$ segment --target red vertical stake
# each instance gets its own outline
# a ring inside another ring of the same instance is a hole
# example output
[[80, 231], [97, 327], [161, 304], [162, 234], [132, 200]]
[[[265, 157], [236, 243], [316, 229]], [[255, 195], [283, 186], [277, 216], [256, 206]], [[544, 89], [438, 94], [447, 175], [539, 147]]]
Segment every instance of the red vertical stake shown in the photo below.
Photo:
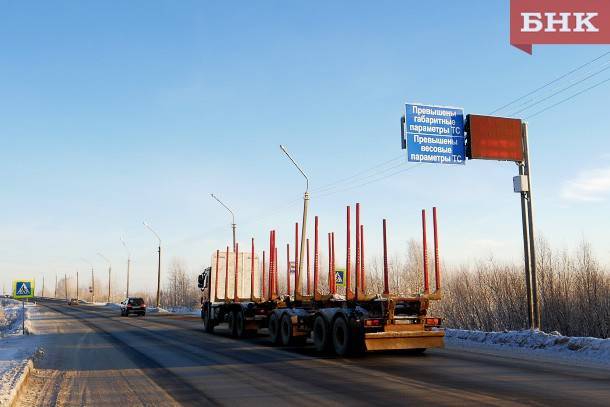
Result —
[[346, 282], [346, 299], [350, 299], [351, 293], [350, 294], [351, 284], [351, 264], [350, 241], [350, 236], [351, 232], [350, 221], [350, 206], [347, 206], [346, 221], [347, 219], [346, 242], [346, 274], [345, 278]]
[[[294, 280], [295, 278], [294, 287], [295, 290], [294, 295], [296, 300], [297, 292], [297, 281], [299, 277], [298, 265], [299, 259], [298, 261], [299, 251], [298, 253], [299, 247], [299, 236], [298, 238], [299, 225], [297, 221], [295, 224], [295, 255], [294, 259], [295, 267], [295, 275]], [[300, 294], [302, 293], [297, 293]]]
[[311, 278], [310, 257], [310, 240], [308, 237], [306, 240], [306, 248], [307, 252], [306, 259], [306, 280], [307, 278], [306, 287], [306, 292], [308, 296], [311, 295]]
[[383, 255], [384, 287], [384, 295], [389, 295], [389, 274], [388, 266], [387, 243], [387, 234], [386, 219], [383, 219]]
[[225, 287], [224, 294], [224, 301], [226, 302], [228, 299], [228, 282], [229, 284], [228, 275], [229, 255], [229, 248], [228, 245], [226, 250], [225, 265], [225, 284], [224, 289]]
[[435, 278], [435, 288], [438, 292], [441, 288], [440, 262], [439, 251], [439, 246], [437, 226], [437, 208], [433, 206], [433, 222], [434, 242]]
[[290, 264], [290, 248], [289, 244], [286, 245], [287, 251], [287, 257], [286, 261], [287, 263], [287, 294], [289, 297], [291, 293]]
[[318, 294], [319, 270], [319, 248], [318, 225], [318, 216], [315, 216], [314, 244], [314, 274], [313, 291], [314, 299], [317, 300]]
[[239, 253], [238, 249], [239, 247], [237, 242], [235, 245], [235, 263], [234, 290], [234, 302], [238, 302], [239, 301], [238, 290], [238, 277], [239, 257]]
[[332, 287], [332, 293], [335, 294], [337, 293], [336, 278], [336, 267], [335, 246], [334, 242], [335, 242], [334, 236], [335, 238], [334, 232], [331, 232], [331, 251], [332, 255], [331, 257], [332, 261], [331, 265]]
[[362, 294], [364, 295], [366, 290], [365, 273], [365, 268], [364, 241], [364, 227], [362, 224], [360, 227], [360, 258], [361, 256], [360, 264], [361, 270], [360, 268], [360, 272], [361, 282], [360, 280]]
[[261, 289], [262, 289], [261, 294], [261, 298], [263, 301], [266, 297], [266, 286], [265, 288], [266, 282], [266, 263], [265, 252], [263, 249], [262, 256], [262, 280]]
[[360, 250], [360, 204], [356, 202], [356, 237], [355, 246], [356, 244], [355, 253], [356, 257], [355, 262], [355, 295], [356, 301], [359, 296], [359, 292], [361, 289], [361, 269], [360, 265], [361, 261], [360, 256], [361, 255]]
[[274, 265], [274, 298], [277, 298], [279, 294], [278, 295], [279, 285], [279, 280], [278, 253], [278, 249], [274, 241], [274, 256], [275, 260]]
[[426, 216], [425, 211], [426, 210], [422, 209], [422, 237], [423, 257], [423, 261], [424, 283], [424, 293], [427, 294], [429, 293], [429, 276], [428, 265], [427, 244], [426, 221]]
[[251, 271], [251, 294], [250, 296], [251, 300], [254, 300], [254, 275], [255, 259], [254, 261], [255, 253], [254, 242], [254, 238], [252, 238], [251, 241], [251, 265], [250, 263]]
[[218, 297], [218, 280], [219, 260], [219, 250], [217, 250], [216, 253], [215, 272], [215, 280], [214, 297], [214, 301], [216, 301]]
[[269, 268], [268, 283], [267, 287], [268, 291], [268, 299], [271, 300], [272, 298], [272, 292], [273, 288], [272, 285], [273, 263], [273, 231], [270, 231], [269, 246]]
[[328, 233], [328, 281], [329, 293], [333, 295], [333, 281], [332, 262], [332, 256], [331, 237], [331, 233]]

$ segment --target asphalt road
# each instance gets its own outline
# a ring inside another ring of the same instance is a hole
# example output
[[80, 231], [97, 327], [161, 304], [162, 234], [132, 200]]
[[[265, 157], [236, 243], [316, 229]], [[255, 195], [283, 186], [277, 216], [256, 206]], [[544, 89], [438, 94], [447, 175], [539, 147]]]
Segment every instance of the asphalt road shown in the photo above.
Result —
[[447, 349], [432, 350], [419, 356], [398, 352], [368, 354], [357, 358], [345, 359], [317, 355], [311, 346], [303, 348], [277, 348], [269, 346], [264, 336], [240, 341], [229, 338], [220, 328], [217, 335], [205, 334], [197, 317], [153, 315], [125, 318], [104, 307], [87, 305], [70, 307], [61, 303], [45, 302], [41, 312], [34, 323], [40, 335], [46, 335], [45, 356], [34, 364], [36, 368], [20, 398], [19, 406], [76, 405], [82, 406], [123, 405], [133, 406], [144, 405], [164, 406], [179, 405], [310, 405], [525, 405], [610, 405], [610, 371], [514, 358], [486, 353]]

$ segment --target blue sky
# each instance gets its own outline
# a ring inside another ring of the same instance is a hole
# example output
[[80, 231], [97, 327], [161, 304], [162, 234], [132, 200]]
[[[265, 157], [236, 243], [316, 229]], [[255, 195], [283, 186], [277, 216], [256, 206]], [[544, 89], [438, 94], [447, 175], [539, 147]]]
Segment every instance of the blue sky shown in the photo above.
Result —
[[[300, 219], [303, 180], [277, 147], [284, 143], [311, 176], [311, 214], [320, 214], [322, 235], [332, 229], [344, 241], [344, 205], [362, 202], [369, 255], [378, 254], [382, 217], [388, 217], [392, 251], [400, 251], [409, 238], [419, 238], [419, 209], [439, 206], [443, 257], [453, 264], [491, 257], [519, 262], [521, 252], [519, 197], [511, 191], [515, 164], [472, 160], [464, 166], [421, 165], [407, 172], [359, 187], [368, 180], [345, 182], [317, 194], [315, 189], [395, 158], [378, 171], [400, 163], [399, 119], [407, 101], [463, 107], [467, 113], [486, 114], [610, 49], [604, 46], [535, 46], [533, 57], [508, 45], [508, 2], [322, 1], [296, 2], [198, 2], [194, 1], [0, 2], [0, 19], [0, 169], [3, 175], [0, 212], [0, 274], [7, 288], [12, 278], [84, 272], [87, 258], [100, 270], [105, 267], [97, 251], [111, 258], [118, 279], [123, 277], [126, 254], [119, 238], [124, 235], [132, 252], [135, 288], [154, 287], [155, 239], [141, 224], [146, 220], [162, 235], [165, 267], [174, 258], [182, 258], [193, 272], [206, 265], [212, 251], [230, 241], [230, 218], [209, 195], [213, 191], [236, 210], [239, 242], [254, 236], [259, 247], [268, 239], [268, 230], [276, 227], [281, 244], [292, 238], [293, 223]], [[571, 248], [585, 237], [602, 260], [610, 260], [609, 229], [610, 152], [607, 147], [609, 85], [599, 87], [529, 120], [537, 227], [557, 248]], [[610, 76], [605, 71], [594, 80]]]

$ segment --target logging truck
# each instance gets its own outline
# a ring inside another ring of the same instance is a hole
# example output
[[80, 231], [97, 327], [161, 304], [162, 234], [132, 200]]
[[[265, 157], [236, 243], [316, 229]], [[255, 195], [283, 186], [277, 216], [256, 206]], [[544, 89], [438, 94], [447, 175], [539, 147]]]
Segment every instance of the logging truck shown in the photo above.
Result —
[[[431, 292], [428, 262], [425, 210], [422, 209], [423, 291], [409, 295], [390, 293], [387, 245], [386, 220], [382, 221], [383, 243], [383, 293], [370, 293], [366, 288], [366, 277], [364, 259], [364, 226], [360, 224], [360, 205], [356, 203], [355, 242], [355, 263], [352, 269], [350, 206], [347, 207], [347, 217], [345, 271], [338, 282], [334, 245], [334, 233], [328, 233], [328, 287], [323, 294], [320, 289], [319, 238], [319, 219], [315, 216], [313, 261], [310, 257], [309, 238], [306, 242], [306, 267], [297, 267], [298, 263], [298, 224], [295, 224], [295, 242], [294, 263], [290, 262], [290, 245], [286, 247], [286, 291], [279, 295], [279, 265], [275, 231], [270, 231], [268, 252], [262, 251], [262, 262], [256, 255], [253, 238], [249, 252], [240, 251], [237, 243], [233, 249], [217, 250], [212, 254], [211, 265], [198, 278], [198, 285], [202, 292], [201, 313], [204, 329], [208, 333], [213, 333], [217, 324], [226, 323], [232, 337], [241, 338], [261, 332], [267, 335], [272, 344], [280, 346], [303, 345], [310, 339], [319, 352], [333, 352], [340, 356], [379, 350], [410, 350], [418, 353], [430, 348], [443, 347], [444, 331], [440, 328], [442, 319], [428, 315], [430, 302], [441, 299], [437, 219], [437, 210], [433, 207], [434, 257], [435, 290]], [[306, 275], [306, 286], [302, 281]], [[310, 273], [313, 263], [313, 277]]]

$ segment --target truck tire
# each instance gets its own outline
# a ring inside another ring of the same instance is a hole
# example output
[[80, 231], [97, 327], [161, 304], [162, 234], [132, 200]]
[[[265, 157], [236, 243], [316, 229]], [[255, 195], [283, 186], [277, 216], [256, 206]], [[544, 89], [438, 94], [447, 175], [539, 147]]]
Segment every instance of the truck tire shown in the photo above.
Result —
[[268, 328], [270, 339], [272, 344], [277, 345], [280, 343], [280, 321], [277, 312], [272, 312], [269, 317]]
[[280, 331], [281, 343], [283, 346], [287, 346], [291, 344], [293, 337], [293, 332], [291, 319], [288, 314], [284, 314], [280, 321]]
[[319, 352], [328, 352], [331, 346], [330, 333], [330, 329], [327, 322], [325, 320], [320, 314], [314, 319], [313, 330], [313, 340], [315, 348]]
[[203, 317], [203, 321], [204, 331], [211, 334], [214, 330], [214, 326], [213, 322], [211, 318], [211, 310], [209, 309], [204, 313]]
[[346, 356], [350, 353], [351, 349], [351, 333], [348, 326], [347, 322], [344, 317], [340, 316], [335, 319], [333, 324], [332, 335], [333, 345], [335, 352], [338, 356]]
[[245, 324], [245, 317], [243, 313], [244, 312], [240, 310], [238, 311], [234, 311], [235, 323], [235, 331], [236, 335], [238, 338], [242, 338], [246, 335]]
[[229, 312], [228, 319], [228, 326], [230, 334], [232, 337], [236, 337], [237, 335], [236, 313], [234, 312]]

